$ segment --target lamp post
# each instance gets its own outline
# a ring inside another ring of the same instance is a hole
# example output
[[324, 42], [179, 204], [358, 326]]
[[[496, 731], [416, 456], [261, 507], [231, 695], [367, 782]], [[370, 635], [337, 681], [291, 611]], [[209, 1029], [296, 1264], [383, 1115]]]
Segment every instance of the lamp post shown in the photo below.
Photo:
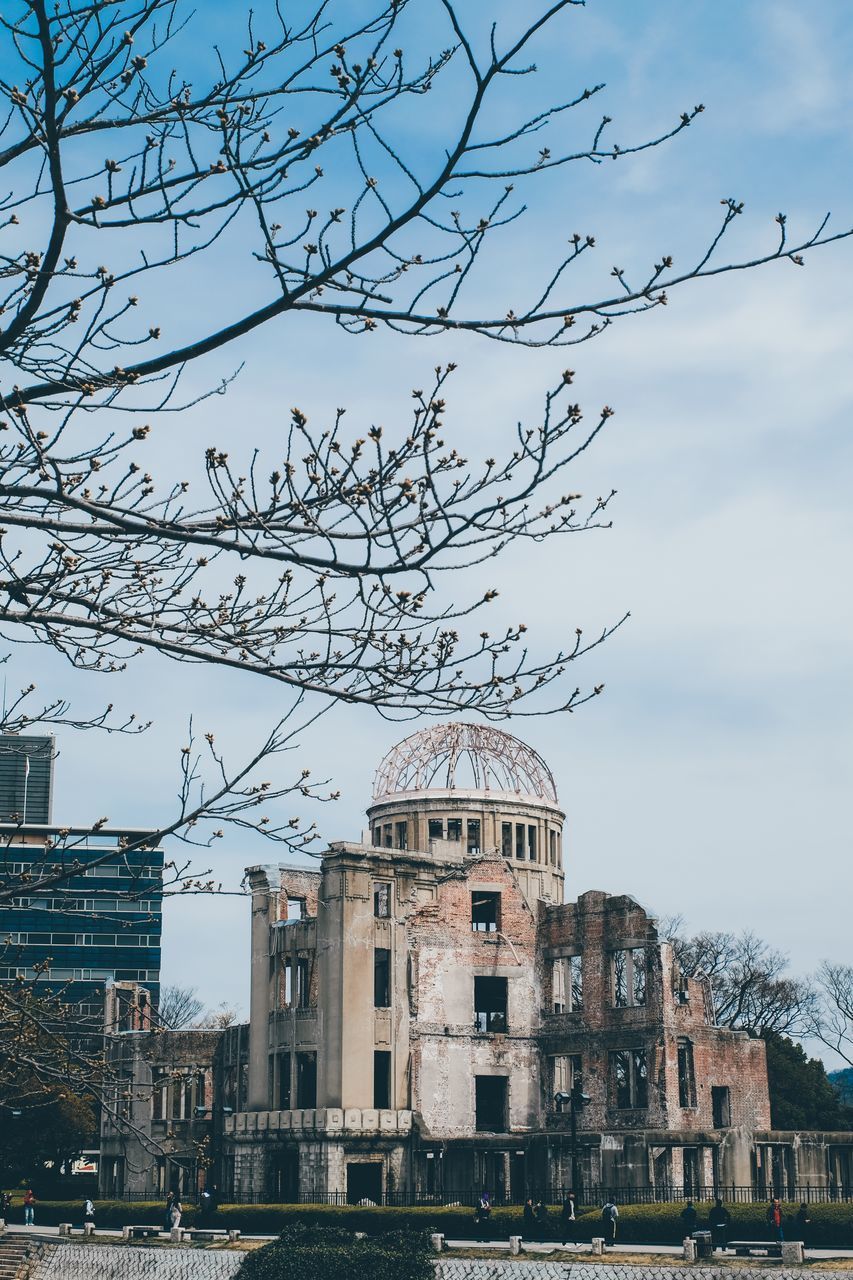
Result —
[[562, 1112], [562, 1106], [569, 1104], [570, 1126], [572, 1187], [577, 1203], [580, 1203], [580, 1182], [577, 1143], [577, 1112], [579, 1108], [589, 1103], [592, 1098], [582, 1092], [579, 1082], [573, 1085], [571, 1092], [565, 1092], [561, 1091], [555, 1094], [554, 1100], [558, 1110]]

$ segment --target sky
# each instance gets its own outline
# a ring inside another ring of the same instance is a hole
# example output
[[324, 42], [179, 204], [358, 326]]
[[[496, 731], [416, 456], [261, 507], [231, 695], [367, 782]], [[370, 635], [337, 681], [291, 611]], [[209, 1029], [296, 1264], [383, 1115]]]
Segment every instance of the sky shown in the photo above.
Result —
[[[211, 440], [272, 450], [289, 405], [298, 404], [316, 420], [341, 403], [357, 423], [405, 424], [410, 393], [438, 362], [456, 360], [446, 420], [454, 443], [480, 457], [509, 441], [517, 420], [536, 418], [545, 391], [570, 363], [578, 399], [592, 413], [606, 403], [616, 414], [572, 474], [571, 486], [590, 496], [616, 489], [612, 528], [512, 550], [488, 571], [501, 593], [489, 623], [525, 621], [534, 653], [561, 647], [580, 625], [589, 636], [630, 610], [630, 621], [570, 673], [583, 687], [604, 683], [604, 694], [575, 713], [508, 725], [541, 752], [552, 768], [566, 817], [567, 892], [571, 898], [590, 888], [630, 894], [656, 913], [681, 915], [689, 929], [750, 929], [790, 955], [792, 972], [807, 974], [824, 958], [850, 962], [851, 614], [853, 363], [850, 359], [852, 241], [816, 251], [801, 268], [789, 262], [684, 286], [664, 309], [621, 322], [596, 341], [566, 352], [515, 350], [477, 338], [442, 337], [426, 343], [381, 333], [353, 339], [313, 321], [274, 323], [191, 376], [203, 380], [245, 362], [230, 392], [164, 424], [160, 460], [189, 460]], [[843, 0], [803, 7], [787, 0], [590, 0], [567, 13], [535, 50], [538, 74], [512, 90], [531, 103], [570, 96], [592, 81], [608, 84], [589, 121], [605, 109], [620, 146], [661, 130], [699, 101], [706, 111], [667, 146], [615, 163], [558, 170], [524, 189], [530, 211], [493, 247], [490, 271], [477, 283], [484, 304], [518, 298], [575, 230], [596, 236], [594, 267], [565, 286], [569, 296], [606, 287], [612, 265], [644, 264], [670, 252], [679, 266], [700, 256], [729, 196], [745, 202], [730, 253], [748, 256], [776, 243], [775, 214], [786, 211], [792, 234], [810, 232], [829, 209], [838, 228], [853, 226], [852, 11]], [[151, 732], [134, 741], [59, 735], [55, 820], [81, 823], [106, 812], [116, 824], [146, 825], [167, 813], [176, 790], [178, 753], [190, 715], [236, 755], [248, 751], [274, 720], [280, 691], [261, 682], [146, 658], [107, 689], [33, 650], [13, 655], [9, 687], [35, 679], [41, 690], [70, 692], [88, 706], [106, 699], [155, 719]], [[195, 860], [221, 878], [230, 895], [166, 903], [162, 980], [196, 988], [208, 1005], [248, 1006], [248, 901], [237, 892], [244, 865], [278, 859], [276, 848], [234, 832]], [[317, 815], [329, 840], [359, 837], [376, 765], [389, 748], [418, 725], [389, 723], [374, 713], [340, 707], [303, 736], [297, 760], [341, 789], [341, 800]], [[410, 123], [413, 155], [426, 156], [457, 106], [452, 92]], [[511, 30], [515, 5], [476, 2], [464, 7], [476, 26], [492, 16]], [[199, 307], [245, 270], [236, 245], [220, 279], [201, 283]], [[211, 31], [234, 13], [222, 0], [206, 0]], [[461, 595], [482, 578], [462, 575], [445, 586]], [[192, 328], [192, 302], [175, 296], [172, 302]], [[412, 36], [427, 41], [432, 29], [425, 21]]]

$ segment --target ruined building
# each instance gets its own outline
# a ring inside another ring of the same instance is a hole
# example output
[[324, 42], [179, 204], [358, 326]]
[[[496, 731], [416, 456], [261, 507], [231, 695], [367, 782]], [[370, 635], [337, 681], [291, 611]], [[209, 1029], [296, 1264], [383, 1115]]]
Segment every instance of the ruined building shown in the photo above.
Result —
[[666, 1198], [727, 1188], [730, 1195], [829, 1193], [853, 1184], [853, 1134], [796, 1134], [771, 1131], [764, 1042], [716, 1026], [708, 982], [683, 979], [651, 916], [633, 898], [590, 891], [564, 903], [563, 815], [551, 772], [535, 751], [495, 728], [448, 724], [415, 734], [392, 750], [377, 772], [366, 843], [333, 843], [315, 870], [280, 865], [249, 868], [252, 919], [250, 1023], [227, 1032], [135, 1033], [137, 1043], [112, 1048], [137, 1101], [132, 1133], [105, 1132], [105, 1165], [116, 1189], [124, 1160], [125, 1188], [141, 1194], [216, 1181], [223, 1199], [273, 1201], [467, 1201], [484, 1186], [499, 1200], [573, 1187], [585, 1201], [610, 1190]]
[[247, 871], [253, 902], [247, 1105], [223, 1120], [222, 1172], [225, 1194], [282, 1200], [339, 1197], [352, 1201], [471, 1194], [475, 1187], [518, 1200], [536, 1188], [649, 1187], [693, 1193], [722, 1184], [763, 1189], [850, 1182], [850, 1139], [771, 1133], [764, 1042], [716, 1026], [708, 983], [683, 979], [653, 920], [633, 898], [590, 891], [564, 903], [563, 815], [550, 769], [532, 749], [495, 728], [450, 724], [423, 730], [395, 747], [379, 768], [369, 817], [369, 843], [332, 843], [316, 872], [287, 866], [256, 866]]

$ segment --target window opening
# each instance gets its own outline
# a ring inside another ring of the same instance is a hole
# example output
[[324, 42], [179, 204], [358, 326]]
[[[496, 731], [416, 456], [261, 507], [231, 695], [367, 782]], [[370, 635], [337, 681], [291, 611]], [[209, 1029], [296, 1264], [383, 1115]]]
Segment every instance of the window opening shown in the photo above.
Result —
[[528, 857], [530, 861], [537, 861], [537, 828], [533, 825], [528, 825], [527, 830], [527, 839]]
[[315, 1052], [297, 1053], [297, 1107], [310, 1109], [316, 1107], [317, 1062]]
[[728, 1086], [712, 1086], [711, 1091], [712, 1098], [713, 1128], [719, 1129], [731, 1127], [731, 1109], [730, 1090]]
[[500, 927], [500, 910], [501, 896], [500, 892], [472, 891], [471, 898], [471, 912], [472, 930], [479, 932], [497, 932]]
[[472, 854], [480, 853], [481, 848], [481, 824], [479, 819], [468, 819], [467, 824], [467, 853]]
[[305, 915], [305, 900], [301, 898], [295, 898], [287, 897], [286, 918], [288, 922], [302, 919]]
[[623, 1109], [640, 1109], [648, 1106], [648, 1089], [646, 1055], [644, 1050], [624, 1050], [610, 1053], [611, 1098], [616, 1108]]
[[525, 827], [521, 824], [516, 824], [515, 831], [515, 853], [518, 860], [523, 860], [525, 856]]
[[687, 1039], [679, 1039], [678, 1044], [678, 1073], [679, 1105], [684, 1108], [695, 1108], [697, 1104], [696, 1086], [692, 1043]]
[[476, 1030], [491, 1033], [507, 1031], [507, 979], [495, 977], [474, 977], [474, 1017]]
[[287, 1051], [278, 1055], [278, 1107], [282, 1110], [290, 1110], [292, 1105], [291, 1082], [291, 1055]]
[[407, 837], [407, 831], [408, 825], [406, 821], [395, 823], [395, 845], [398, 850], [406, 850], [408, 846]]
[[392, 848], [393, 846], [392, 834], [393, 830], [392, 824], [389, 823], [384, 825], [383, 830], [383, 845], [387, 848]]
[[616, 950], [612, 955], [612, 986], [614, 1007], [622, 1008], [627, 1007], [644, 1006], [647, 1002], [647, 956], [645, 947]]
[[384, 919], [390, 918], [390, 884], [386, 883], [379, 883], [374, 885], [374, 914], [375, 918]]
[[[570, 1094], [576, 1089], [582, 1093], [582, 1057], [579, 1053], [570, 1055], [556, 1055], [551, 1060], [551, 1081], [552, 1085], [551, 1096], [559, 1094]], [[560, 1112], [568, 1108], [568, 1103], [555, 1102], [556, 1111]]]
[[386, 948], [375, 948], [374, 953], [374, 1008], [385, 1008], [390, 1006], [390, 950]]
[[501, 841], [502, 855], [508, 858], [512, 856], [512, 823], [503, 822], [501, 830]]
[[391, 1105], [391, 1052], [375, 1050], [374, 1055], [374, 1075], [373, 1108], [378, 1109], [389, 1109]]
[[428, 820], [428, 834], [429, 840], [443, 840], [443, 819], [431, 819]]
[[459, 842], [462, 837], [462, 819], [448, 819], [447, 824], [447, 840]]
[[507, 1132], [507, 1078], [502, 1076], [475, 1076], [475, 1102], [476, 1130], [482, 1132]]

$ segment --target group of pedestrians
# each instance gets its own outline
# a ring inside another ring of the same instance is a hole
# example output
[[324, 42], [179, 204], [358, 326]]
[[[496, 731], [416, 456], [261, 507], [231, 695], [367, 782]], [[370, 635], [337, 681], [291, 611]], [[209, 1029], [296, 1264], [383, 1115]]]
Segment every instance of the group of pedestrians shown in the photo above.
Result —
[[[802, 1202], [797, 1213], [786, 1222], [780, 1199], [774, 1196], [767, 1209], [765, 1219], [772, 1240], [781, 1242], [785, 1240], [785, 1230], [789, 1232], [789, 1239], [806, 1243], [811, 1220], [806, 1202]], [[724, 1205], [721, 1198], [716, 1198], [708, 1217], [708, 1225], [711, 1231], [713, 1249], [723, 1249], [727, 1246], [731, 1230], [731, 1213]], [[699, 1227], [699, 1215], [692, 1200], [688, 1200], [680, 1216], [684, 1237], [691, 1236]]]

